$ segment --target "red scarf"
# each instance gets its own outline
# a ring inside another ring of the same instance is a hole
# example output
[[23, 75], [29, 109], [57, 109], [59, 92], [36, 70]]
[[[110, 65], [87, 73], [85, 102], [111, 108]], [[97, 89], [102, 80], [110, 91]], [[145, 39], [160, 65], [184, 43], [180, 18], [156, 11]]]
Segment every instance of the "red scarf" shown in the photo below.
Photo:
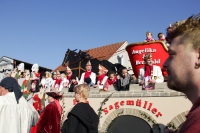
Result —
[[106, 75], [107, 74], [103, 74], [99, 76], [98, 79], [100, 85], [101, 85], [103, 80]]
[[84, 79], [88, 77], [90, 77], [90, 76], [92, 72], [90, 71], [91, 72], [87, 72], [89, 71], [85, 72]]
[[61, 81], [62, 83], [62, 79], [56, 79], [54, 86], [54, 88], [57, 83], [60, 87]]
[[67, 79], [70, 81], [72, 74], [71, 76], [67, 76]]
[[152, 66], [146, 65], [145, 66], [145, 73], [144, 77], [151, 76], [151, 71], [153, 71], [153, 64]]
[[112, 81], [109, 77], [107, 80], [107, 83], [108, 81], [109, 85], [112, 85], [116, 82], [116, 78], [115, 77]]

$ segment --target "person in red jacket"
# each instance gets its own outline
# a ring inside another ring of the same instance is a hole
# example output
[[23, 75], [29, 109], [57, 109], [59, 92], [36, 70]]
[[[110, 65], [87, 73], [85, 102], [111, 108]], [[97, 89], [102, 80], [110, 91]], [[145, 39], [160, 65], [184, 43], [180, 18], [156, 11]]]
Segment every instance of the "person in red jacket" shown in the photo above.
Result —
[[63, 96], [58, 93], [52, 92], [48, 92], [46, 93], [48, 96], [48, 101], [49, 103], [46, 107], [43, 113], [42, 113], [40, 118], [37, 124], [37, 133], [60, 133], [60, 125], [62, 110], [62, 108], [59, 102], [63, 97]]

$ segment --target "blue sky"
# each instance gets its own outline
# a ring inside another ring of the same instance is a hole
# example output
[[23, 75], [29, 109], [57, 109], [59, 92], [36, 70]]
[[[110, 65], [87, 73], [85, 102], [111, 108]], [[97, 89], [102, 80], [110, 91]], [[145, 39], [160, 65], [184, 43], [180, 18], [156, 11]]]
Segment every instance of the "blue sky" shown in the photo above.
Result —
[[41, 66], [54, 69], [62, 63], [65, 53], [69, 49], [79, 49], [84, 50], [127, 40], [130, 43], [144, 41], [146, 31], [151, 31], [157, 40], [157, 32], [165, 32], [165, 30], [169, 25], [169, 24], [179, 20], [183, 20], [191, 15], [196, 14], [200, 12], [200, 0], [195, 0], [191, 1], [187, 0], [154, 0], [150, 1], [144, 0], [0, 0], [0, 50], [1, 48], [0, 57], [6, 56], [31, 63], [37, 63]]

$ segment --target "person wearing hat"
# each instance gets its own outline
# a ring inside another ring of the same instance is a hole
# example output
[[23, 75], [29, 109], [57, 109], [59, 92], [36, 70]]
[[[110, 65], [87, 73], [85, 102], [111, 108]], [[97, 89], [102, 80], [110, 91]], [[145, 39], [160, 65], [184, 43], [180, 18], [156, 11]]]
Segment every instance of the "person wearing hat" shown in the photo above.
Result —
[[75, 100], [78, 102], [68, 114], [67, 119], [64, 123], [61, 130], [62, 133], [98, 133], [99, 116], [98, 118], [98, 116], [93, 109], [87, 102], [87, 98], [88, 98], [90, 92], [90, 88], [85, 84], [80, 84], [82, 85], [78, 85], [74, 88], [75, 96]]
[[53, 81], [52, 76], [50, 72], [46, 71], [45, 74], [46, 78], [44, 86], [46, 92], [50, 92], [51, 89], [53, 85]]
[[86, 65], [86, 72], [82, 73], [79, 83], [79, 84], [83, 84], [94, 85], [96, 82], [96, 75], [93, 71], [92, 73], [92, 66], [90, 60], [89, 60]]
[[20, 63], [17, 67], [17, 72], [15, 76], [16, 79], [23, 78], [24, 67], [24, 63]]
[[48, 96], [48, 101], [49, 103], [44, 110], [44, 111], [41, 115], [41, 117], [38, 122], [37, 125], [37, 133], [60, 133], [60, 124], [62, 112], [62, 108], [59, 102], [59, 100], [61, 100], [63, 96], [58, 93], [54, 92], [48, 92], [46, 93]]
[[37, 64], [33, 64], [32, 68], [31, 69], [32, 71], [30, 81], [31, 79], [31, 87], [30, 91], [33, 92], [39, 92], [39, 88], [40, 74], [38, 71], [39, 71], [39, 65]]
[[108, 76], [106, 76], [106, 74], [108, 71], [105, 67], [100, 64], [99, 65], [99, 70], [98, 74], [99, 72], [97, 83], [98, 84], [93, 86], [95, 87], [99, 87], [99, 89], [103, 89], [103, 85], [106, 83]]
[[62, 90], [61, 86], [62, 88], [61, 82], [62, 84], [62, 80], [60, 72], [57, 70], [56, 75], [56, 79], [54, 79], [55, 81], [53, 87], [56, 91], [61, 91]]
[[69, 89], [68, 91], [71, 92], [73, 92], [74, 87], [77, 85], [78, 85], [78, 80], [76, 76], [72, 74], [74, 73], [72, 71], [67, 65], [66, 73], [66, 77], [67, 81], [68, 81], [66, 85]]
[[32, 105], [28, 103], [22, 95], [23, 95], [20, 89], [20, 87], [16, 80], [12, 77], [5, 77], [0, 83], [0, 129], [0, 133], [26, 133], [30, 132], [32, 126], [33, 126], [37, 123], [39, 116], [38, 112], [36, 111]]
[[145, 65], [144, 67], [139, 69], [139, 73], [138, 80], [139, 85], [142, 85], [142, 89], [145, 90], [150, 90], [154, 89], [155, 83], [160, 83], [164, 81], [164, 78], [162, 74], [161, 68], [159, 66], [153, 65], [152, 56], [152, 54], [151, 53], [147, 53], [144, 55], [144, 59]]

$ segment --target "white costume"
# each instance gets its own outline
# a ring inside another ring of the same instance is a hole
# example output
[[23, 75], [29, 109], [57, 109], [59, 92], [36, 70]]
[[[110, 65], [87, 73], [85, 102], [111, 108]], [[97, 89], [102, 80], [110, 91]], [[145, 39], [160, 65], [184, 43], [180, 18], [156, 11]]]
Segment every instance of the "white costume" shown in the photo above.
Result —
[[[108, 77], [109, 76], [103, 76], [105, 77], [101, 80], [103, 81], [99, 81], [99, 77], [97, 83], [97, 84], [99, 88], [99, 89], [103, 89]], [[105, 67], [99, 64], [99, 70], [104, 72], [107, 73], [108, 71]]]
[[[96, 74], [93, 72], [91, 72], [90, 76], [92, 84], [95, 84], [96, 82]], [[79, 84], [84, 84], [84, 82], [85, 72], [81, 74], [81, 77], [78, 83]], [[91, 64], [90, 60], [89, 60], [86, 65], [87, 66], [91, 66]]]
[[20, 63], [18, 67], [17, 67], [20, 72], [24, 72], [24, 63]]
[[[92, 71], [90, 76], [92, 83], [95, 83], [96, 81], [96, 74], [93, 72]], [[79, 81], [79, 84], [83, 84], [84, 83], [84, 79], [85, 73], [86, 72], [82, 73], [81, 77]]]
[[46, 78], [45, 86], [46, 90], [46, 92], [49, 92], [53, 85], [53, 83], [54, 83], [52, 78], [51, 77], [47, 77], [49, 78]]
[[23, 96], [19, 99], [19, 103], [17, 105], [17, 101], [16, 101], [14, 92], [10, 92], [5, 95], [1, 96], [0, 97], [0, 133], [29, 133], [32, 126], [36, 125], [36, 124], [38, 120], [39, 116], [37, 112], [32, 105], [31, 105], [25, 100]]
[[[161, 68], [159, 66], [153, 65], [153, 72], [151, 78], [154, 79], [155, 79], [156, 83], [160, 83], [164, 81], [164, 78], [162, 74]], [[144, 78], [145, 70], [144, 72], [144, 67], [139, 69], [138, 83], [140, 83], [141, 80], [146, 80]]]
[[63, 86], [62, 85], [62, 79], [59, 71], [57, 69], [56, 77], [53, 87], [55, 87], [53, 88], [57, 90], [55, 91], [61, 91]]

